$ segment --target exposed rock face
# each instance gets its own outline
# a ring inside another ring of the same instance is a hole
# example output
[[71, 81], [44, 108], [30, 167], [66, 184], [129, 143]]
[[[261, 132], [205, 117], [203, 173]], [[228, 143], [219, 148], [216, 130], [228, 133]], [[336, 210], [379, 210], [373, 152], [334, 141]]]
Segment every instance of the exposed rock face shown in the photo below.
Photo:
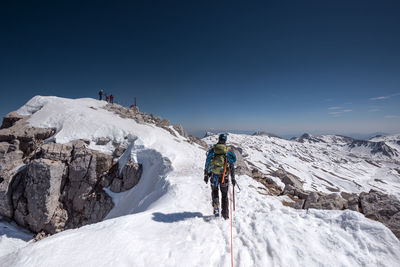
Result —
[[117, 193], [128, 190], [135, 186], [139, 181], [142, 174], [142, 165], [130, 161], [123, 167], [121, 175], [123, 176], [114, 178], [111, 184], [110, 190], [116, 193]]
[[187, 133], [186, 133], [181, 125], [174, 125], [173, 127], [180, 135], [184, 137], [188, 137]]
[[[335, 193], [330, 194], [326, 194], [318, 192], [310, 192], [302, 190], [295, 186], [296, 183], [291, 181], [291, 179], [285, 179], [286, 176], [280, 175], [282, 180], [286, 182], [284, 191], [281, 194], [289, 195], [293, 199], [298, 199], [293, 203], [287, 203], [287, 205], [297, 209], [310, 209], [308, 208], [331, 210], [341, 210], [348, 209], [360, 212], [364, 214], [368, 218], [376, 220], [384, 224], [400, 239], [400, 202], [396, 197], [373, 190], [367, 193], [363, 191], [360, 195], [343, 192], [340, 195]], [[253, 172], [253, 178], [258, 179]]]
[[256, 136], [266, 136], [271, 137], [280, 138], [280, 137], [274, 134], [263, 131], [257, 131], [255, 132], [251, 135]]
[[[65, 230], [100, 221], [107, 215], [114, 205], [111, 198], [103, 189], [111, 185], [115, 192], [120, 192], [130, 189], [139, 182], [142, 172], [142, 165], [130, 162], [125, 166], [120, 174], [118, 170], [118, 163], [115, 163], [113, 156], [88, 149], [84, 140], [77, 140], [72, 142], [72, 146], [53, 143], [42, 144], [36, 149], [36, 153], [24, 157], [24, 153], [19, 150], [19, 142], [13, 141], [0, 143], [0, 215], [13, 219], [18, 223], [43, 236]], [[27, 162], [27, 166], [21, 169], [17, 167], [24, 166], [23, 161]]]
[[387, 226], [400, 239], [400, 201], [393, 196], [389, 195], [373, 190], [368, 193], [364, 192], [360, 194], [360, 204], [363, 212], [367, 218], [373, 219], [381, 222]]
[[304, 204], [304, 209], [314, 208], [315, 209], [337, 210], [341, 210], [345, 208], [346, 202], [340, 195], [334, 193], [327, 195], [322, 195], [315, 192], [311, 192], [308, 196]]
[[144, 123], [153, 124], [158, 127], [162, 128], [168, 131], [171, 135], [176, 136], [176, 133], [170, 128], [173, 128], [177, 133], [185, 138], [187, 138], [189, 142], [193, 142], [198, 144], [206, 149], [208, 147], [205, 142], [201, 140], [194, 137], [189, 137], [187, 133], [186, 133], [181, 125], [176, 125], [170, 126], [170, 121], [167, 119], [162, 119], [161, 117], [155, 116], [152, 114], [149, 115], [143, 112], [140, 112], [137, 106], [132, 106], [128, 108], [117, 104], [106, 104], [105, 109], [115, 113], [119, 115], [120, 117], [125, 118], [129, 118], [135, 120], [137, 123], [144, 124]]
[[0, 142], [18, 142], [19, 149], [24, 152], [25, 156], [36, 150], [42, 141], [50, 137], [55, 133], [55, 129], [30, 127], [26, 121], [29, 118], [21, 116], [14, 112], [7, 114], [8, 118], [2, 121], [4, 126], [0, 131]]
[[287, 190], [285, 191], [289, 190], [289, 188], [285, 188], [290, 185], [291, 186], [295, 189], [302, 189], [302, 183], [300, 179], [296, 176], [282, 169], [278, 169], [278, 170], [271, 173], [271, 175], [280, 179], [285, 185], [285, 187], [284, 191]]
[[69, 162], [71, 158], [72, 147], [60, 144], [54, 143], [49, 143], [41, 146], [40, 153], [40, 158], [49, 159], [65, 162]]
[[105, 145], [111, 141], [109, 138], [104, 137], [100, 137], [99, 139], [98, 137], [96, 144], [99, 145]]
[[189, 137], [188, 135], [189, 143], [195, 143], [199, 145], [201, 147], [206, 150], [208, 149], [208, 144], [204, 141], [199, 138], [195, 137], [196, 136], [189, 135]]
[[25, 194], [27, 202], [27, 207], [28, 215], [26, 218], [26, 222], [33, 231], [37, 232], [43, 229], [45, 224], [49, 223], [58, 205], [58, 201], [60, 196], [60, 190], [62, 178], [64, 172], [65, 166], [62, 162], [49, 160], [50, 159], [38, 159], [32, 161], [28, 166], [27, 176], [25, 178], [26, 187], [25, 188]]
[[270, 178], [265, 176], [260, 172], [258, 170], [254, 168], [255, 169], [252, 169], [250, 176], [264, 185], [268, 190], [271, 195], [280, 195], [282, 192], [281, 188], [276, 184], [274, 180]]
[[14, 111], [6, 115], [3, 119], [2, 125], [1, 125], [0, 129], [3, 129], [11, 127], [18, 121], [26, 117], [26, 116], [19, 115], [17, 112]]
[[[12, 198], [13, 184], [16, 178], [16, 174], [19, 166], [23, 166], [23, 153], [20, 151], [11, 151], [6, 153], [2, 155], [0, 153], [0, 215], [3, 215], [7, 217], [12, 217], [13, 213], [12, 204]], [[8, 146], [6, 150], [8, 151]]]
[[362, 140], [354, 140], [349, 146], [350, 148], [361, 147], [365, 147], [371, 149], [371, 153], [373, 154], [380, 153], [383, 155], [388, 156], [386, 157], [398, 156], [396, 150], [387, 145], [384, 141], [379, 142], [375, 142]]
[[342, 192], [341, 195], [346, 201], [344, 208], [360, 212], [360, 210], [359, 205], [360, 207], [359, 201], [359, 197], [358, 195], [354, 193], [352, 194], [344, 192]]

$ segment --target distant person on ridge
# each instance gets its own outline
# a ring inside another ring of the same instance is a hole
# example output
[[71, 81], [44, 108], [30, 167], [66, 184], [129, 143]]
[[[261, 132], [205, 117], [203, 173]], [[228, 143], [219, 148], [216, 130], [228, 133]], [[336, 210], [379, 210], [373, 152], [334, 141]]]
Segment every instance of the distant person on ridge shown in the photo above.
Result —
[[109, 102], [109, 97], [106, 93], [105, 95], [105, 98], [106, 102]]
[[103, 92], [103, 90], [101, 89], [98, 94], [99, 94], [99, 100], [102, 100]]
[[234, 169], [234, 164], [236, 161], [236, 154], [230, 151], [226, 145], [227, 138], [227, 134], [220, 134], [219, 137], [218, 143], [213, 146], [207, 153], [207, 156], [204, 173], [204, 180], [207, 184], [210, 177], [210, 181], [212, 192], [212, 201], [213, 211], [215, 216], [219, 216], [219, 200], [218, 187], [220, 188], [222, 200], [222, 215], [224, 219], [228, 219], [229, 215], [228, 196], [227, 196], [229, 185], [229, 172], [231, 176], [232, 185], [235, 186], [236, 184]]
[[113, 103], [114, 97], [111, 93], [110, 98], [110, 103]]

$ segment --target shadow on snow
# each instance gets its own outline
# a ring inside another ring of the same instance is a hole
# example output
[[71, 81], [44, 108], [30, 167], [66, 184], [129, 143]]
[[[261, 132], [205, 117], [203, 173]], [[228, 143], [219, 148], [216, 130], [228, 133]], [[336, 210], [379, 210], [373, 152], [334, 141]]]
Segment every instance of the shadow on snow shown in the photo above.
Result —
[[156, 212], [152, 214], [153, 216], [153, 220], [158, 222], [171, 223], [177, 222], [179, 221], [183, 221], [187, 219], [194, 218], [205, 218], [202, 213], [198, 212], [182, 212], [166, 214], [158, 212]]

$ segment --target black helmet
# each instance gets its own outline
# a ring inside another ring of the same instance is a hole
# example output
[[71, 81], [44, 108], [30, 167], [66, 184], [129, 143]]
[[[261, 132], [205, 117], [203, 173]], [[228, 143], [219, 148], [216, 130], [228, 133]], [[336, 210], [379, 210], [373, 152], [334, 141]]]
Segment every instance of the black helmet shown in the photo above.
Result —
[[219, 140], [221, 143], [221, 141], [225, 143], [227, 140], [227, 134], [222, 133], [222, 134], [219, 135]]

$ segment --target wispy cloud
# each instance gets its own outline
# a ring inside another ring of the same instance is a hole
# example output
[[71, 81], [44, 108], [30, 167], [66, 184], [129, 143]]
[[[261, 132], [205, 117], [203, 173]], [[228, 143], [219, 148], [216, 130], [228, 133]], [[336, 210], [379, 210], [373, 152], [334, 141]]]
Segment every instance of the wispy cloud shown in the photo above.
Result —
[[397, 93], [393, 94], [384, 96], [374, 97], [369, 99], [374, 101], [378, 100], [383, 100], [391, 98], [391, 97], [400, 96], [400, 93]]
[[350, 109], [344, 109], [340, 110], [334, 109], [338, 111], [334, 111], [328, 113], [328, 114], [333, 116], [334, 117], [338, 117], [345, 113], [348, 113], [354, 111]]
[[400, 118], [400, 115], [385, 115], [384, 118], [389, 119], [395, 119]]
[[368, 110], [370, 111], [368, 112], [377, 112], [381, 110], [377, 108], [373, 108]]
[[342, 107], [334, 106], [332, 107], [327, 108], [330, 110], [335, 110], [342, 109]]

